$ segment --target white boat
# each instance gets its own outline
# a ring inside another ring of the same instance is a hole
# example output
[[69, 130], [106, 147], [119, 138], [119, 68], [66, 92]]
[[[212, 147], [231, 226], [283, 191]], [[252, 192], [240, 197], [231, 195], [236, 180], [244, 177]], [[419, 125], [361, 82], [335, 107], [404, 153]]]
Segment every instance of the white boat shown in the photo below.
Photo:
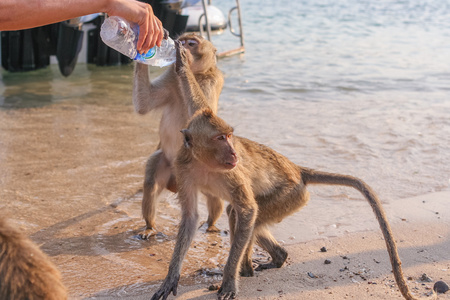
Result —
[[[195, 5], [186, 7], [181, 10], [181, 15], [189, 15], [188, 20], [186, 26], [186, 31], [193, 31], [197, 32], [200, 31], [200, 26], [203, 26], [202, 30], [206, 30], [206, 20], [204, 16], [204, 9], [202, 4], [203, 3], [199, 2]], [[216, 31], [219, 32], [227, 28], [227, 20], [221, 10], [216, 7], [212, 5], [207, 5], [207, 9], [208, 21], [210, 25], [212, 31]]]

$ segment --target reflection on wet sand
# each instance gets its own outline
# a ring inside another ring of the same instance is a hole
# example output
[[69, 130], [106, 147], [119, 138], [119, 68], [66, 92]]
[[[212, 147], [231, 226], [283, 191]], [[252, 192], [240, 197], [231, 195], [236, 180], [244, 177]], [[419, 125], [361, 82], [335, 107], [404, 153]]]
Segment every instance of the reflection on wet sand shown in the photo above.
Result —
[[[87, 297], [119, 287], [147, 283], [146, 288], [154, 281], [164, 277], [171, 254], [177, 229], [179, 210], [174, 196], [169, 193], [162, 198], [159, 204], [158, 230], [162, 233], [147, 241], [138, 240], [137, 234], [143, 227], [140, 208], [144, 166], [147, 158], [157, 145], [157, 115], [144, 117], [136, 115], [128, 99], [123, 99], [120, 104], [105, 100], [100, 103], [86, 103], [82, 100], [60, 103], [42, 103], [37, 107], [0, 110], [0, 209], [8, 214], [52, 259], [61, 271], [64, 281], [73, 297]], [[216, 235], [205, 234], [203, 228], [196, 241], [197, 247], [190, 251], [190, 258], [198, 263], [189, 264], [185, 272], [192, 275], [201, 267], [216, 268], [226, 257], [224, 241], [228, 239], [226, 234]], [[226, 230], [226, 222], [222, 219], [221, 226]]]

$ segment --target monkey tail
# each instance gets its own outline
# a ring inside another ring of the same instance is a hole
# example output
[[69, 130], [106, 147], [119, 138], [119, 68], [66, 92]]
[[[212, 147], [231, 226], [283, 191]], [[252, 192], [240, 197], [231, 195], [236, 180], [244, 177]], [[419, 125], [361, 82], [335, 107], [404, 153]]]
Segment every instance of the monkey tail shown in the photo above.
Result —
[[[390, 226], [380, 201], [372, 189], [363, 181], [353, 176], [317, 171], [316, 170], [301, 168], [302, 178], [305, 185], [310, 184], [320, 184], [341, 185], [355, 188], [362, 193], [365, 198], [367, 199], [375, 214], [378, 221], [384, 237], [392, 266], [394, 277], [402, 295], [403, 295], [405, 299], [412, 300], [417, 299], [411, 293], [405, 280], [401, 266], [401, 261], [399, 257], [397, 249]], [[436, 292], [433, 299], [437, 298]]]

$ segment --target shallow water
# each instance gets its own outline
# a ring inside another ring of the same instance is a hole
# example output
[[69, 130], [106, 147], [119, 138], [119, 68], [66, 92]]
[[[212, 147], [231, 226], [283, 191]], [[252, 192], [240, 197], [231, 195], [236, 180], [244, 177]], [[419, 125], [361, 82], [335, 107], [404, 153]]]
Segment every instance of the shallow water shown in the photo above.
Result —
[[[450, 82], [450, 25], [450, 5], [443, 1], [291, 1], [287, 2], [250, 0], [242, 2], [246, 55], [220, 59], [219, 64], [227, 79], [220, 100], [219, 114], [234, 127], [236, 134], [267, 144], [303, 166], [350, 174], [361, 177], [376, 190], [389, 213], [390, 204], [399, 199], [449, 189], [450, 169], [450, 103], [448, 99]], [[163, 233], [147, 243], [135, 237], [143, 225], [140, 215], [140, 191], [146, 158], [156, 147], [157, 115], [137, 116], [133, 111], [131, 100], [132, 66], [102, 68], [79, 64], [70, 78], [63, 78], [55, 67], [28, 73], [1, 73], [0, 92], [0, 208], [11, 214], [16, 222], [56, 261], [74, 297], [129, 294], [131, 290], [138, 293], [150, 290], [155, 281], [164, 277], [174, 240], [179, 213], [176, 199], [169, 194], [164, 195], [159, 206], [159, 230]], [[305, 209], [275, 227], [275, 236], [286, 243], [291, 243], [353, 231], [376, 228], [370, 209], [357, 193], [343, 188], [313, 187], [311, 194], [313, 200]], [[207, 235], [202, 228], [197, 237], [184, 270], [190, 277], [184, 280], [206, 280], [200, 275], [191, 275], [206, 262], [206, 268], [216, 268], [225, 262], [228, 243], [227, 234]], [[220, 52], [237, 45], [237, 39], [225, 34], [212, 38]], [[227, 9], [234, 4], [231, 0], [214, 3]], [[227, 229], [226, 218], [221, 218], [219, 228]], [[160, 69], [152, 69], [153, 77], [160, 73]], [[202, 206], [202, 221], [207, 216]]]

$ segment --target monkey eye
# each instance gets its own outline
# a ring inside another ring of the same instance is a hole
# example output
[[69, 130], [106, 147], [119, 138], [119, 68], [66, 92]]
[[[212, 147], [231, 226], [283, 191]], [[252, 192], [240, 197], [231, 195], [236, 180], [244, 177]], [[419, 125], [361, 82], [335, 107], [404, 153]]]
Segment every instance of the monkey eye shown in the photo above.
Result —
[[225, 140], [226, 140], [227, 136], [226, 138], [226, 135], [218, 135], [220, 136], [216, 136], [215, 139], [220, 141]]
[[190, 40], [187, 40], [188, 45], [192, 47], [198, 45], [198, 41], [193, 39], [188, 39]]
[[230, 132], [229, 134], [225, 134], [219, 135], [213, 138], [215, 140], [223, 141], [231, 138], [232, 136], [232, 135]]
[[198, 45], [200, 43], [197, 40], [193, 39], [190, 39], [186, 40], [181, 40], [180, 42], [183, 47], [186, 43], [191, 47]]

